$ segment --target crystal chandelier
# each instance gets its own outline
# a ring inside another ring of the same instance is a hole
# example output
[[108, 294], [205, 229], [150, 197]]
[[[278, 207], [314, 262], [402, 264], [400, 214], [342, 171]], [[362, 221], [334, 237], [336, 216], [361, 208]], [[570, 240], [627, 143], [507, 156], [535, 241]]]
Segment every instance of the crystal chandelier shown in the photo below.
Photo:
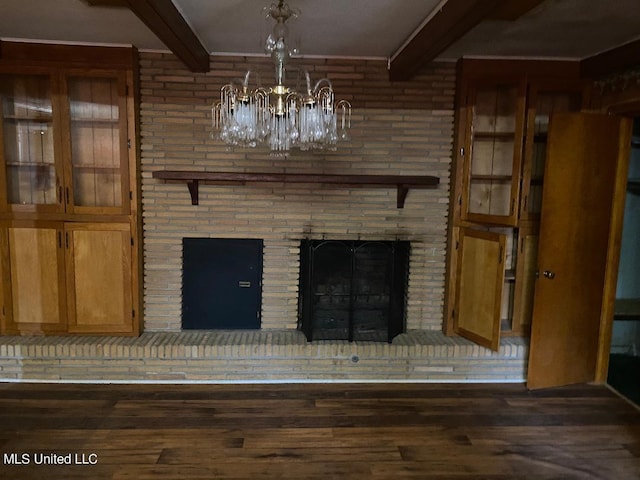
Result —
[[[265, 43], [265, 49], [275, 63], [275, 85], [267, 88], [261, 86], [259, 77], [249, 70], [243, 78], [222, 87], [220, 100], [215, 102], [212, 107], [213, 137], [231, 146], [250, 147], [266, 144], [275, 155], [286, 155], [292, 147], [302, 150], [321, 149], [335, 150], [337, 141], [348, 139], [352, 106], [345, 100], [335, 101], [331, 82], [325, 78], [312, 85], [310, 74], [306, 70], [298, 73], [298, 83], [302, 82], [306, 87], [302, 92], [284, 85], [287, 60], [298, 51], [289, 46], [287, 39], [288, 31], [287, 20], [300, 14], [298, 10], [290, 8], [283, 0], [264, 9], [267, 18], [271, 17], [276, 23]], [[258, 77], [256, 87], [250, 87], [249, 82], [251, 77]]]

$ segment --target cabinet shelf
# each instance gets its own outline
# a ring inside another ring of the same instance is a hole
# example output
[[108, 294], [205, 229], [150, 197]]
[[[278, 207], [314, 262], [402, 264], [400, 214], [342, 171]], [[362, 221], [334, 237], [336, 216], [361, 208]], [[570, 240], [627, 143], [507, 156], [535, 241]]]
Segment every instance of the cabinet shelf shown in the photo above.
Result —
[[71, 118], [71, 122], [74, 124], [82, 124], [80, 123], [89, 124], [107, 124], [117, 126], [119, 122], [119, 118], [81, 118]]
[[382, 188], [395, 186], [397, 190], [397, 208], [403, 208], [409, 189], [427, 189], [436, 188], [439, 183], [439, 177], [431, 176], [376, 175], [349, 175], [315, 174], [271, 173], [202, 172], [190, 171], [176, 171], [167, 170], [152, 172], [152, 178], [186, 183], [191, 196], [192, 205], [199, 205], [199, 182], [209, 182], [219, 184], [272, 183], [306, 183], [339, 186], [372, 186]]
[[72, 169], [80, 171], [93, 170], [97, 170], [111, 172], [116, 171], [120, 171], [120, 167], [114, 166], [110, 166], [90, 165], [74, 165]]
[[546, 143], [548, 138], [548, 133], [546, 132], [537, 132], [539, 133], [535, 133], [531, 136], [527, 135], [523, 135], [523, 139], [526, 141], [527, 138], [533, 138], [533, 142], [536, 143]]
[[8, 162], [5, 164], [9, 167], [15, 167], [19, 168], [23, 167], [30, 168], [51, 168], [55, 167], [55, 163], [39, 162]]
[[21, 122], [49, 123], [52, 123], [53, 119], [51, 116], [37, 116], [15, 115], [8, 115], [4, 114], [2, 118], [6, 121]]
[[506, 132], [501, 132], [479, 131], [474, 131], [473, 134], [474, 138], [485, 139], [513, 139], [515, 136], [515, 132], [510, 131]]
[[473, 181], [486, 181], [507, 182], [512, 182], [513, 177], [509, 175], [471, 175], [470, 180]]

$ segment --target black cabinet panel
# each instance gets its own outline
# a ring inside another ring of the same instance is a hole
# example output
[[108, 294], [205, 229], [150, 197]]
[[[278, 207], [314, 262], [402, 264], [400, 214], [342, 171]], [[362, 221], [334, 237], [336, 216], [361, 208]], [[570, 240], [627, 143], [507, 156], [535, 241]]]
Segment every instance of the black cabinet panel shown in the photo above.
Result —
[[183, 242], [183, 294], [182, 317], [183, 329], [260, 329], [260, 324], [263, 241], [252, 239], [231, 239], [185, 238]]

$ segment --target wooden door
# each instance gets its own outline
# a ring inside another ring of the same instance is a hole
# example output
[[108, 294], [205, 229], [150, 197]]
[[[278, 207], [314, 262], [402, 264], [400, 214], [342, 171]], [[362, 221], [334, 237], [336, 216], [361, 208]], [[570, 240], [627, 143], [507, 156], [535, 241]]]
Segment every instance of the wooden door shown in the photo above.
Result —
[[521, 199], [519, 219], [520, 224], [527, 221], [539, 222], [542, 201], [543, 179], [546, 153], [548, 129], [550, 116], [554, 113], [567, 112], [578, 112], [585, 106], [588, 96], [585, 92], [585, 87], [582, 81], [552, 79], [554, 80], [533, 80], [529, 87], [526, 129], [523, 166]]
[[110, 223], [97, 224], [81, 223], [67, 223], [65, 227], [66, 257], [69, 322], [69, 331], [75, 333], [134, 333], [132, 302], [131, 259], [132, 252], [130, 228], [129, 224]]
[[609, 283], [612, 269], [618, 269], [610, 257], [612, 252], [619, 248], [612, 239], [621, 225], [620, 205], [613, 201], [619, 179], [626, 176], [632, 121], [602, 114], [561, 113], [552, 116], [549, 132], [539, 240], [538, 265], [539, 277], [536, 282], [528, 375], [528, 388], [539, 388], [586, 382], [595, 380], [600, 336], [607, 323], [603, 310], [615, 295], [615, 283]]
[[64, 284], [64, 252], [62, 246], [62, 224], [53, 222], [40, 222], [36, 224], [24, 222], [15, 222], [5, 230], [2, 238], [4, 299], [6, 319], [4, 333], [51, 333], [66, 331]]
[[477, 343], [495, 351], [499, 350], [500, 334], [500, 326], [505, 273], [504, 258], [506, 238], [504, 234], [468, 229], [462, 229], [460, 236], [460, 250], [457, 276], [458, 280], [455, 314], [456, 333]]

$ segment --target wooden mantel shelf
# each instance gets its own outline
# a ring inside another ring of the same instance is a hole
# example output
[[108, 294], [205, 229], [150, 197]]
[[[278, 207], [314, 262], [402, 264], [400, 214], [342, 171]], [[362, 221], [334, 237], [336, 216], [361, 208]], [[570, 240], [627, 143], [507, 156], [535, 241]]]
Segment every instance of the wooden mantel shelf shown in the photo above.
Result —
[[161, 170], [152, 172], [153, 178], [172, 181], [186, 182], [191, 196], [192, 205], [199, 205], [199, 182], [244, 184], [248, 182], [297, 183], [310, 183], [330, 185], [373, 186], [382, 188], [392, 186], [397, 187], [397, 208], [403, 208], [409, 189], [421, 189], [436, 188], [439, 183], [439, 178], [434, 176], [379, 175], [350, 175], [316, 174], [271, 173], [206, 172], [175, 170]]

